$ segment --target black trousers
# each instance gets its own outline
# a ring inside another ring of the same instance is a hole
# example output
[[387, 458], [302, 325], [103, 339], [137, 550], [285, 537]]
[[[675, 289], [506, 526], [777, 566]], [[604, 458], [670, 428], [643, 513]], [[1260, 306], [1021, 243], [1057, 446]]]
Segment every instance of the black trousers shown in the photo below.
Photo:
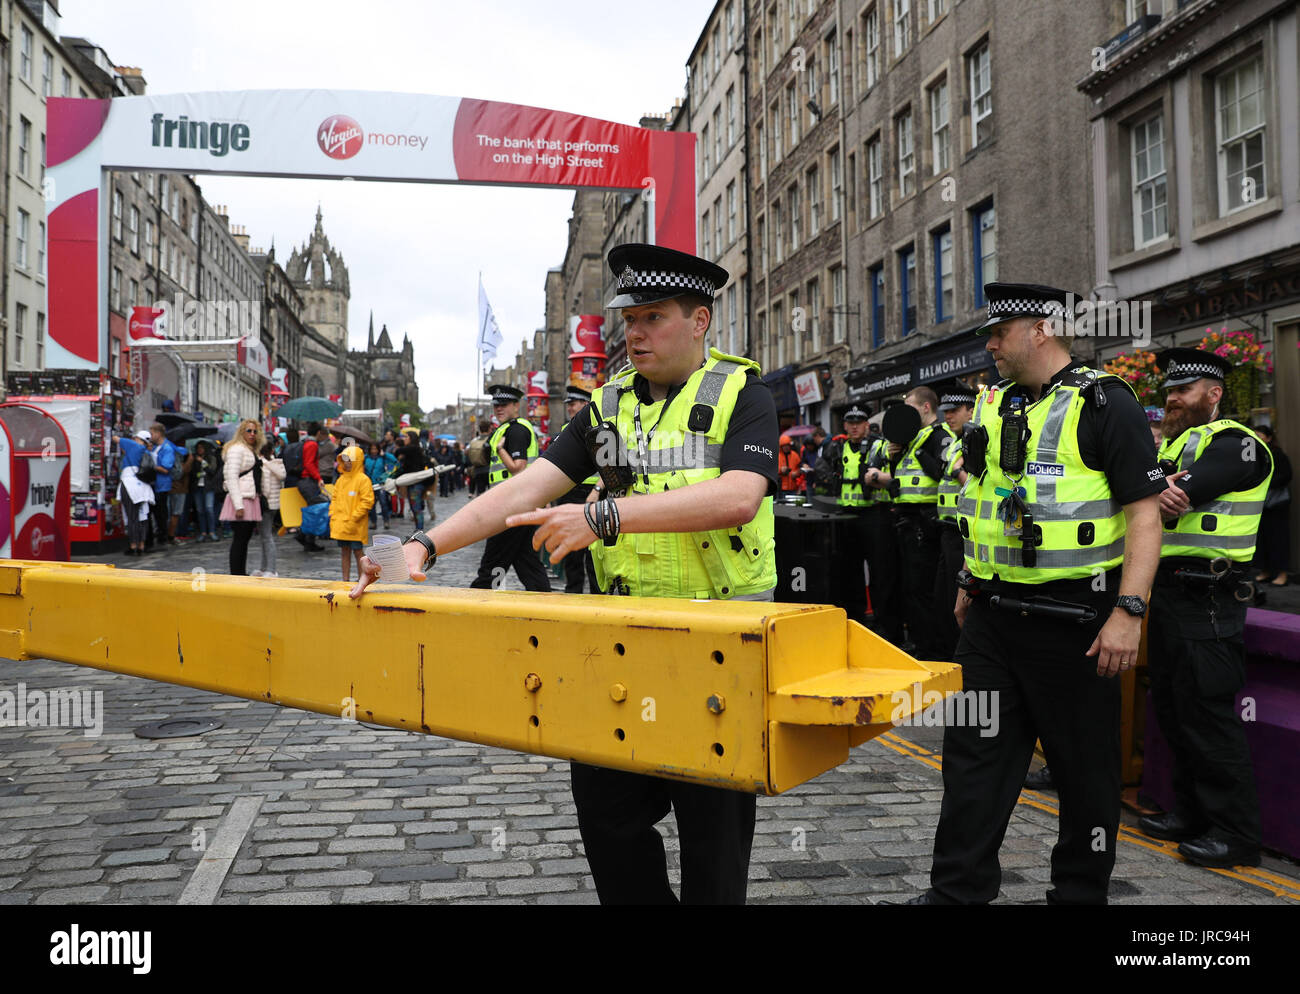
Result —
[[471, 584], [471, 588], [486, 589], [499, 586], [512, 566], [527, 590], [551, 592], [550, 576], [542, 564], [538, 553], [531, 545], [536, 526], [530, 525], [506, 529], [487, 539], [477, 576]]
[[1187, 587], [1161, 572], [1153, 589], [1148, 626], [1148, 664], [1154, 708], [1160, 728], [1173, 751], [1176, 812], [1195, 827], [1231, 844], [1261, 845], [1259, 806], [1248, 746], [1234, 699], [1245, 683], [1243, 632], [1247, 606], [1231, 597], [1232, 583]]
[[246, 563], [248, 547], [252, 536], [258, 527], [258, 523], [240, 520], [230, 521], [232, 529], [233, 538], [229, 553], [230, 570], [232, 575], [247, 575]]
[[[1110, 604], [1099, 605], [1099, 617], [1087, 625], [1018, 615], [990, 608], [984, 597], [970, 605], [954, 658], [963, 667], [963, 694], [981, 694], [998, 723], [994, 735], [972, 722], [945, 726], [942, 763], [944, 794], [935, 841], [930, 885], [940, 900], [964, 904], [988, 903], [997, 896], [1001, 880], [998, 852], [1029, 766], [1036, 739], [1040, 739], [1060, 795], [1059, 839], [1052, 852], [1050, 903], [1106, 904], [1109, 880], [1114, 864], [1120, 809], [1119, 680], [1097, 676], [1095, 658], [1084, 656], [1110, 612]], [[974, 708], [967, 697], [966, 713]]]
[[956, 598], [957, 587], [956, 578], [964, 564], [963, 542], [956, 523], [940, 521], [938, 527], [939, 558], [935, 574], [933, 595], [934, 609], [935, 642], [939, 649], [939, 655], [931, 658], [942, 660], [952, 660], [960, 632], [952, 612]]
[[902, 568], [902, 598], [903, 614], [915, 657], [922, 660], [951, 659], [951, 653], [945, 654], [935, 623], [937, 609], [934, 599], [934, 580], [939, 558], [938, 520], [932, 511], [899, 510], [897, 517], [899, 551]]
[[596, 576], [592, 555], [589, 548], [577, 552], [569, 553], [562, 562], [564, 569], [566, 593], [579, 594], [584, 593], [584, 580], [587, 580], [586, 591], [594, 594], [601, 593]]
[[869, 587], [873, 617], [872, 631], [898, 647], [903, 641], [903, 620], [901, 598], [901, 565], [898, 534], [892, 510], [882, 505], [866, 508], [861, 519], [870, 577]]
[[756, 797], [752, 794], [571, 763], [571, 783], [588, 863], [602, 904], [678, 904], [669, 883], [663, 839], [653, 826], [674, 809], [680, 834], [681, 904], [744, 904], [746, 895], [748, 870], [756, 817]]

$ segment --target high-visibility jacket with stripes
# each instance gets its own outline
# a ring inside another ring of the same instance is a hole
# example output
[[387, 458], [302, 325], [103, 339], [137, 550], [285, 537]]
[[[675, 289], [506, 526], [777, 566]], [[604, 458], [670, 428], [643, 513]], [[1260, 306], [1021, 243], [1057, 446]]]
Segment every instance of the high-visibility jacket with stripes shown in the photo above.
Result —
[[526, 418], [514, 418], [503, 423], [491, 434], [489, 441], [490, 454], [489, 473], [489, 486], [499, 483], [512, 475], [503, 462], [498, 448], [502, 443], [509, 425], [516, 424], [523, 425], [529, 430], [530, 440], [525, 456], [526, 462], [531, 463], [538, 457], [540, 450], [536, 431]]
[[[722, 448], [738, 398], [750, 370], [759, 371], [758, 363], [711, 349], [704, 365], [693, 373], [665, 411], [665, 400], [641, 405], [632, 386], [635, 370], [625, 370], [592, 393], [592, 426], [604, 420], [615, 423], [623, 450], [616, 454], [636, 471], [631, 494], [659, 493], [720, 477]], [[776, 586], [773, 500], [765, 496], [754, 518], [741, 526], [698, 532], [621, 534], [612, 548], [599, 541], [590, 546], [600, 589], [625, 588], [630, 595], [706, 599], [724, 599], [766, 592]], [[639, 409], [646, 459], [640, 456], [636, 416]]]
[[897, 504], [925, 504], [936, 505], [938, 500], [939, 479], [927, 475], [916, 453], [927, 443], [933, 432], [938, 431], [950, 437], [946, 424], [936, 423], [922, 427], [903, 452], [893, 474], [895, 480], [899, 482], [898, 496], [893, 500]]
[[[1115, 500], [1103, 471], [1086, 466], [1079, 451], [1078, 431], [1082, 410], [1109, 375], [1083, 367], [1071, 371], [1025, 410], [1030, 431], [1022, 474], [1011, 477], [1000, 468], [1002, 421], [1000, 408], [1011, 382], [981, 388], [971, 421], [988, 432], [986, 469], [978, 478], [971, 473], [958, 502], [960, 531], [963, 536], [966, 566], [976, 577], [1032, 584], [1094, 575], [1122, 564], [1126, 526], [1122, 505]], [[997, 512], [1005, 493], [1015, 486], [1023, 487], [1036, 543], [1035, 566], [1028, 567], [1023, 564], [1021, 537], [1007, 535]]]
[[[867, 456], [868, 462], [887, 468], [888, 464], [888, 442], [882, 438], [877, 438], [871, 445]], [[888, 487], [866, 488], [865, 494], [868, 506], [885, 505], [892, 503], [893, 499]]]
[[944, 456], [944, 471], [938, 485], [938, 517], [942, 520], [957, 521], [957, 503], [963, 486], [956, 477], [956, 463], [961, 454], [961, 438], [954, 436], [947, 447]]
[[840, 476], [840, 491], [837, 502], [840, 506], [857, 507], [867, 506], [872, 503], [872, 490], [864, 486], [862, 482], [863, 464], [866, 458], [859, 450], [859, 444], [847, 438], [839, 441], [836, 453], [839, 463], [837, 470]]
[[1268, 487], [1274, 468], [1271, 453], [1259, 437], [1236, 421], [1222, 419], [1207, 424], [1189, 428], [1174, 439], [1164, 440], [1159, 451], [1159, 459], [1174, 462], [1177, 471], [1190, 470], [1216, 436], [1228, 429], [1243, 432], [1241, 443], [1243, 460], [1252, 461], [1267, 459], [1270, 466], [1268, 475], [1254, 487], [1223, 494], [1190, 510], [1174, 521], [1165, 521], [1162, 534], [1161, 557], [1192, 557], [1210, 559], [1224, 557], [1235, 562], [1249, 562], [1254, 556], [1257, 535]]

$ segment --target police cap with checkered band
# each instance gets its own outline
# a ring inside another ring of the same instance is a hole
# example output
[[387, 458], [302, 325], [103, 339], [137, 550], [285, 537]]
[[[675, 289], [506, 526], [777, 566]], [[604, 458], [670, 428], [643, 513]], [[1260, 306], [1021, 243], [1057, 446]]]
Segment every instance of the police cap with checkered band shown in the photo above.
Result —
[[1157, 356], [1156, 365], [1166, 374], [1162, 388], [1176, 387], [1191, 383], [1201, 378], [1209, 378], [1223, 383], [1233, 366], [1231, 362], [1213, 353], [1194, 348], [1183, 347], [1166, 349]]
[[989, 283], [984, 285], [984, 292], [987, 303], [987, 321], [977, 329], [977, 334], [986, 334], [995, 326], [1006, 321], [1023, 317], [1039, 318], [1065, 316], [1067, 308], [1067, 291], [1045, 285], [1005, 283]]
[[635, 243], [617, 245], [609, 251], [607, 261], [616, 279], [618, 294], [605, 306], [617, 309], [653, 303], [688, 294], [696, 294], [712, 299], [728, 283], [729, 275], [725, 269], [699, 257], [663, 246]]

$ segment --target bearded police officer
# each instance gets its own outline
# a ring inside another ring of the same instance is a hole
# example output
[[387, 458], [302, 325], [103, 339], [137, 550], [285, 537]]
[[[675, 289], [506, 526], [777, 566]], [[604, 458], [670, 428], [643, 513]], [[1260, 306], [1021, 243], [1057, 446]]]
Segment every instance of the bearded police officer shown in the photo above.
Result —
[[[523, 391], [508, 385], [491, 385], [489, 389], [497, 426], [489, 439], [489, 490], [521, 472], [540, 455], [536, 431], [527, 419], [518, 416]], [[481, 589], [498, 588], [512, 567], [527, 590], [547, 592], [551, 591], [550, 578], [532, 544], [535, 527], [521, 526], [493, 534], [486, 541], [477, 576], [469, 586]]]
[[1160, 497], [1163, 522], [1161, 561], [1152, 595], [1148, 637], [1148, 663], [1154, 707], [1159, 725], [1173, 752], [1175, 806], [1169, 813], [1141, 818], [1140, 827], [1151, 836], [1180, 842], [1179, 850], [1191, 863], [1211, 867], [1260, 864], [1260, 814], [1249, 750], [1234, 702], [1245, 681], [1243, 631], [1252, 589], [1245, 581], [1273, 468], [1271, 453], [1255, 434], [1235, 421], [1218, 418], [1229, 361], [1197, 349], [1176, 348], [1160, 355], [1167, 395], [1159, 456], [1169, 487]]
[[[663, 247], [634, 244], [612, 248], [608, 260], [621, 291], [608, 305], [621, 311], [631, 366], [594, 392], [593, 399], [538, 461], [405, 547], [418, 581], [426, 556], [467, 545], [508, 525], [538, 525], [534, 544], [548, 548], [554, 562], [591, 546], [598, 576], [606, 592], [652, 597], [771, 600], [776, 584], [772, 495], [776, 491], [778, 422], [774, 402], [753, 361], [704, 349], [715, 295], [728, 280], [727, 271], [705, 260]], [[683, 903], [743, 903], [756, 811], [752, 794], [588, 766], [571, 763], [573, 790], [584, 847], [601, 901], [608, 903], [673, 903], [662, 838], [653, 826], [673, 808], [680, 833], [681, 899]], [[598, 501], [543, 508], [594, 472], [627, 495], [607, 491]], [[367, 559], [355, 597], [379, 572]]]
[[1114, 862], [1120, 804], [1119, 683], [1111, 678], [1133, 665], [1138, 652], [1142, 615], [1159, 556], [1159, 492], [1164, 486], [1142, 408], [1127, 383], [1071, 360], [1069, 339], [1061, 335], [1066, 293], [1051, 287], [996, 283], [987, 285], [989, 350], [1005, 380], [980, 392], [962, 454], [968, 479], [958, 507], [966, 562], [954, 611], [962, 629], [954, 660], [962, 666], [964, 691], [986, 696], [999, 717], [995, 735], [968, 722], [948, 721], [943, 740], [944, 794], [934, 847], [930, 889], [914, 903], [986, 903], [997, 897], [1001, 876], [998, 853], [1037, 740], [1041, 740], [1060, 792], [1059, 840], [1052, 852], [1050, 903], [1105, 903]]
[[[590, 548], [571, 554], [564, 563], [565, 593], [584, 593], [584, 579], [589, 584], [588, 589], [592, 594], [601, 592], [596, 576]], [[568, 426], [591, 401], [591, 392], [570, 384], [566, 390], [564, 405], [566, 416], [566, 422], [561, 431]], [[572, 503], [585, 504], [599, 480], [598, 474], [593, 473], [554, 503], [561, 504]]]
[[976, 398], [974, 391], [959, 383], [955, 388], [942, 394], [939, 406], [940, 413], [951, 436], [944, 453], [942, 473], [939, 480], [937, 504], [939, 557], [934, 582], [936, 639], [941, 648], [938, 658], [949, 661], [952, 657], [960, 631], [946, 605], [955, 603], [957, 575], [963, 567], [963, 546], [957, 516], [957, 501], [966, 480], [961, 454], [961, 438], [964, 427], [971, 419]]

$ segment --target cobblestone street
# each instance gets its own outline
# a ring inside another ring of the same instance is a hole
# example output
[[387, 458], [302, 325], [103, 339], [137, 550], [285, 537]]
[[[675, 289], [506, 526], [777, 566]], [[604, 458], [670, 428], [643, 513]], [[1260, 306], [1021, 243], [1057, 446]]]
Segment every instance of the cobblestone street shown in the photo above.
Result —
[[[0, 728], [0, 903], [27, 905], [73, 903], [365, 903], [454, 902], [595, 903], [563, 762], [392, 730], [44, 660], [5, 663], [4, 689], [69, 687], [104, 692], [103, 736], [88, 739], [76, 728]], [[940, 728], [901, 728], [854, 750], [849, 762], [784, 795], [760, 799], [748, 895], [752, 903], [858, 903], [905, 899], [926, 886], [942, 790], [939, 768]], [[1110, 894], [1115, 904], [1296, 904], [1300, 887], [1294, 865], [1267, 856], [1263, 868], [1220, 872], [1194, 868], [1173, 853], [1173, 845], [1148, 839], [1124, 828]], [[1002, 850], [1003, 902], [1043, 902], [1056, 830], [1056, 795], [1025, 792], [1013, 818]], [[177, 546], [142, 558], [108, 557], [122, 568], [225, 572], [228, 543]], [[308, 555], [288, 538], [280, 538], [280, 576], [338, 580], [338, 550]], [[132, 733], [145, 723], [176, 717], [216, 718], [222, 727], [201, 737], [145, 741]], [[466, 586], [477, 568], [481, 545], [439, 558], [437, 582]], [[229, 859], [229, 871], [219, 887], [197, 869], [203, 854]], [[676, 859], [676, 829], [671, 817], [663, 822], [672, 868]], [[436, 504], [440, 517], [464, 503], [463, 494]], [[400, 535], [410, 530], [409, 519], [393, 525]], [[261, 565], [255, 542], [249, 567]]]

